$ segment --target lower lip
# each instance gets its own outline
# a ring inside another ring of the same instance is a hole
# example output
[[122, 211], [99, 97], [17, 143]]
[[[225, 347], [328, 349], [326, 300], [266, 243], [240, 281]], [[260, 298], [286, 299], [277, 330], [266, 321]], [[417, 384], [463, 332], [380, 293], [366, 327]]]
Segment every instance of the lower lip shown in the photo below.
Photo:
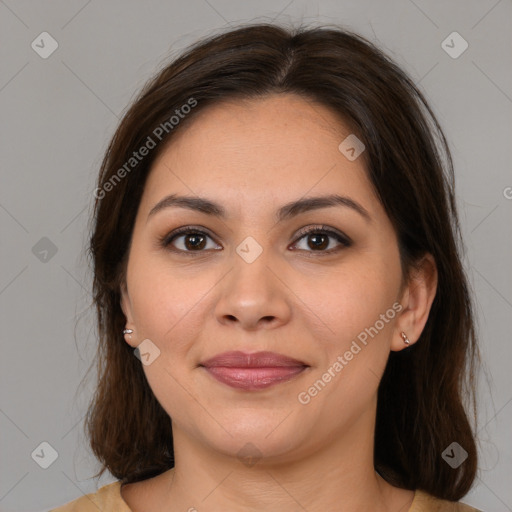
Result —
[[306, 366], [298, 367], [271, 367], [249, 368], [215, 367], [205, 367], [209, 374], [219, 381], [232, 387], [245, 390], [257, 390], [266, 388], [282, 382], [288, 381], [305, 370]]

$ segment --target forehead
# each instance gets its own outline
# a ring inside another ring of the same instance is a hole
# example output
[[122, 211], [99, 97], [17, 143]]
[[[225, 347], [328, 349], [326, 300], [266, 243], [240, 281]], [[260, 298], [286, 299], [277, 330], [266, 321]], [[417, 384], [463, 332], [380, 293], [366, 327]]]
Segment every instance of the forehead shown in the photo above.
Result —
[[217, 150], [236, 148], [239, 153], [253, 148], [257, 151], [281, 149], [280, 153], [284, 155], [287, 149], [297, 146], [303, 146], [306, 140], [310, 141], [309, 145], [338, 145], [340, 141], [350, 134], [350, 130], [340, 116], [320, 103], [294, 94], [271, 94], [260, 98], [234, 99], [211, 105], [196, 113], [184, 130], [177, 132], [170, 142], [170, 152], [178, 153], [182, 146], [201, 141], [215, 143]]
[[205, 196], [224, 201], [231, 199], [233, 208], [245, 208], [269, 198], [279, 196], [284, 203], [304, 196], [331, 193], [357, 196], [358, 201], [367, 204], [369, 210], [376, 199], [367, 175], [362, 156], [351, 162], [338, 147], [352, 132], [336, 113], [321, 104], [293, 95], [276, 94], [257, 99], [232, 100], [209, 106], [194, 115], [189, 124], [176, 133], [153, 164], [145, 189], [142, 207], [148, 208], [167, 193], [176, 192]]

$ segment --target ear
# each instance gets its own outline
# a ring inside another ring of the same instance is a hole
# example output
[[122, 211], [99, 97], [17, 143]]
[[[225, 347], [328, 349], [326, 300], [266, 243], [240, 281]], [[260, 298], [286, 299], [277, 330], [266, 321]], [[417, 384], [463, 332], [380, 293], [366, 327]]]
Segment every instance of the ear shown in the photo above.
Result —
[[425, 326], [437, 291], [438, 277], [437, 267], [434, 259], [432, 255], [427, 253], [420, 261], [416, 268], [412, 272], [411, 276], [402, 294], [400, 302], [403, 308], [399, 315], [395, 324], [395, 330], [391, 345], [391, 350], [398, 351], [403, 349], [410, 345], [405, 344], [401, 335], [402, 331], [406, 334], [412, 344], [418, 340]]
[[[127, 289], [126, 282], [123, 281], [120, 286], [121, 298], [120, 305], [123, 312], [126, 318], [125, 329], [131, 329], [135, 332], [135, 326], [133, 318], [131, 301], [130, 300]], [[131, 346], [137, 346], [134, 342], [135, 337], [131, 334], [125, 334], [124, 337], [126, 342]]]

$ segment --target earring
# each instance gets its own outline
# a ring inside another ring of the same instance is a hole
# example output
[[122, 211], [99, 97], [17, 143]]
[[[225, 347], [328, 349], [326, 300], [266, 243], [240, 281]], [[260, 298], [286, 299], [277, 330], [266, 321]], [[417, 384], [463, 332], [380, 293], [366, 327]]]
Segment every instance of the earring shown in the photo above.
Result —
[[124, 335], [128, 335], [128, 336], [131, 340], [131, 334], [132, 336], [133, 330], [131, 329], [124, 329], [123, 332]]
[[405, 332], [402, 331], [401, 334], [401, 336], [405, 344], [409, 345], [410, 343], [410, 341], [405, 333]]

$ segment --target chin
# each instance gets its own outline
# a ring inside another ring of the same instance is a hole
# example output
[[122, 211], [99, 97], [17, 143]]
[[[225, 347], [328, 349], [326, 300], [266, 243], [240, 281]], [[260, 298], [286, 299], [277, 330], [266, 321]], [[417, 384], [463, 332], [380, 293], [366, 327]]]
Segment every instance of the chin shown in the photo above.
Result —
[[298, 430], [294, 421], [287, 421], [292, 419], [293, 414], [283, 422], [289, 412], [284, 409], [278, 411], [260, 411], [254, 409], [250, 412], [237, 410], [236, 415], [222, 422], [229, 434], [220, 428], [212, 430], [211, 422], [207, 430], [202, 430], [201, 435], [205, 443], [209, 444], [212, 448], [228, 456], [239, 458], [243, 464], [247, 459], [250, 463], [255, 460], [287, 459], [303, 445], [306, 439], [304, 429]]

